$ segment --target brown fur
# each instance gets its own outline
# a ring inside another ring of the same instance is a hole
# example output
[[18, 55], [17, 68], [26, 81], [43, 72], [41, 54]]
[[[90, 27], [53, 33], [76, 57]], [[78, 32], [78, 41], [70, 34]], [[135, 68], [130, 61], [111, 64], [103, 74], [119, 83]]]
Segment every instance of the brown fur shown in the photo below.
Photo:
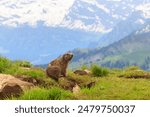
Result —
[[49, 63], [47, 68], [46, 71], [47, 76], [54, 78], [56, 80], [58, 80], [61, 76], [66, 77], [66, 72], [68, 65], [69, 61], [72, 59], [73, 55], [72, 53], [67, 53], [62, 56], [56, 59]]

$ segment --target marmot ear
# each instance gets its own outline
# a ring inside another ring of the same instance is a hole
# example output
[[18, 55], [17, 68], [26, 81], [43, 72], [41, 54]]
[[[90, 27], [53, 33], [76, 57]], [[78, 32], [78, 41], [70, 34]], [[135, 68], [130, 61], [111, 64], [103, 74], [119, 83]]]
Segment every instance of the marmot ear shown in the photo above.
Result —
[[65, 60], [66, 62], [67, 58], [67, 55], [65, 55], [67, 54], [63, 55], [63, 60]]

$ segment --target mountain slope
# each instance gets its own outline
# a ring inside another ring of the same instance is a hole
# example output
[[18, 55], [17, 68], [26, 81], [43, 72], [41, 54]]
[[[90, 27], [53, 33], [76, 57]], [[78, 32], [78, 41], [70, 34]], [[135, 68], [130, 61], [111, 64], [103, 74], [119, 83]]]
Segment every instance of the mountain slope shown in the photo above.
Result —
[[[127, 36], [133, 32], [143, 27], [149, 22], [150, 22], [150, 4], [143, 4], [145, 5], [141, 5], [137, 7], [136, 8], [136, 9], [132, 14], [128, 16], [128, 18], [120, 22], [113, 28], [111, 32], [108, 33], [103, 35], [99, 40], [98, 42], [95, 42], [95, 46], [102, 47], [103, 47], [118, 41], [123, 38]], [[90, 45], [88, 46], [92, 46], [94, 45]]]
[[119, 23], [121, 21], [127, 19], [127, 17], [131, 15], [132, 13], [132, 12], [136, 11], [136, 7], [144, 3], [145, 4], [149, 3], [148, 1], [138, 0], [118, 0], [120, 1], [114, 0], [75, 0], [74, 4], [73, 4], [68, 13], [61, 24], [61, 25], [71, 29], [82, 29], [82, 30], [98, 32], [105, 33], [111, 31], [115, 25]]
[[19, 59], [25, 59], [30, 61], [35, 64], [39, 64], [48, 63], [49, 61], [63, 53], [78, 47], [82, 48], [86, 48], [90, 41], [88, 40], [92, 41], [93, 37], [98, 39], [99, 35], [98, 37], [99, 34], [93, 33], [89, 33], [82, 31], [75, 30], [71, 30], [64, 28], [51, 28], [40, 25], [34, 28], [26, 25], [19, 27], [16, 28], [0, 27], [0, 55], [2, 55], [10, 58], [14, 60]]
[[[145, 69], [149, 69], [150, 65], [149, 57], [150, 57], [150, 35], [150, 24], [147, 24], [145, 27], [137, 31], [136, 31], [130, 35], [119, 41], [106, 47], [94, 49], [83, 51], [85, 52], [80, 52], [80, 50], [78, 50], [74, 51], [75, 56], [76, 55], [73, 61], [76, 63], [76, 62], [80, 64], [85, 64], [98, 63], [104, 66], [111, 67], [123, 67], [129, 65], [138, 65]], [[81, 53], [79, 54], [76, 53]]]
[[[107, 33], [116, 29], [120, 30], [118, 34], [123, 35], [124, 29], [122, 24], [127, 25], [124, 23], [125, 19], [128, 25], [135, 22], [128, 23], [131, 20], [135, 21], [133, 17], [128, 18], [133, 12], [137, 11], [136, 8], [140, 5], [139, 9], [143, 9], [141, 10], [144, 11], [142, 6], [146, 4], [147, 6], [150, 1], [136, 0], [100, 0], [46, 0], [43, 3], [43, 0], [28, 0], [24, 1], [20, 0], [7, 0], [3, 1], [0, 1], [0, 43], [0, 55], [8, 57], [13, 60], [20, 59], [25, 59], [30, 61], [35, 64], [41, 64], [46, 63], [63, 53], [76, 48], [87, 48], [91, 43], [94, 48], [97, 44], [93, 43], [98, 40], [102, 35]], [[142, 23], [141, 25], [137, 26], [130, 30], [126, 32], [126, 35], [131, 32], [141, 27]], [[103, 45], [107, 42], [111, 42], [115, 41], [109, 38], [102, 41]], [[122, 27], [116, 28], [118, 23]], [[148, 13], [145, 11], [144, 18]]]

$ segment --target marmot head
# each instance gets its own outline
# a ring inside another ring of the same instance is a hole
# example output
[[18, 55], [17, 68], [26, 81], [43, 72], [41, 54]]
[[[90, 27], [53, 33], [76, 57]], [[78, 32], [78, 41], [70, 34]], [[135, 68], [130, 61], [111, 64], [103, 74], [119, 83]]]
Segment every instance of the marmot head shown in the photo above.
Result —
[[63, 60], [67, 62], [68, 62], [73, 58], [73, 54], [71, 53], [67, 53], [63, 55]]

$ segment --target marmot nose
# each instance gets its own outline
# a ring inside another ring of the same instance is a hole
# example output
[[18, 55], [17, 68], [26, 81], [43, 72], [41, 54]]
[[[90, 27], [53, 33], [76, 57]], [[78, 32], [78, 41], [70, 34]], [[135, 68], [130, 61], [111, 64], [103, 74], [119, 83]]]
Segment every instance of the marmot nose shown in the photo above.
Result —
[[73, 57], [73, 53], [69, 54], [72, 56], [70, 57]]

